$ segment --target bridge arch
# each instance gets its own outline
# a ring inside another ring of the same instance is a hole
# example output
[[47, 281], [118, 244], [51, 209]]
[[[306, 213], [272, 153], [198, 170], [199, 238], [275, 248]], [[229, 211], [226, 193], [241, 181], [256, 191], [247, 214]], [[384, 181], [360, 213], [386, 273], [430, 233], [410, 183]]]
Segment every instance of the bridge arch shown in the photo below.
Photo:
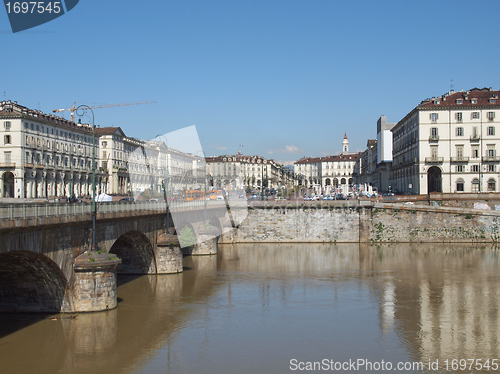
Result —
[[117, 255], [123, 262], [119, 265], [116, 272], [122, 274], [156, 274], [156, 261], [154, 251], [151, 243], [147, 236], [138, 231], [129, 231], [119, 237], [112, 246], [109, 251], [109, 252]]
[[64, 307], [68, 305], [68, 283], [63, 273], [56, 263], [46, 256], [36, 252], [21, 250], [17, 250], [0, 254], [0, 311], [5, 312], [24, 312], [57, 313], [62, 311]]

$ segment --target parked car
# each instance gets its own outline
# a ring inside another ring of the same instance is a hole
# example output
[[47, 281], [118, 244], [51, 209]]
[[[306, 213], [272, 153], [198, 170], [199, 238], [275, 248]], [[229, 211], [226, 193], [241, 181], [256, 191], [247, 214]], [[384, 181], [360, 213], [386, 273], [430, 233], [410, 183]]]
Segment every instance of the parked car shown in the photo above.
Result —
[[158, 202], [161, 201], [157, 198], [150, 198], [149, 201], [152, 202]]
[[391, 196], [395, 196], [395, 194], [391, 192], [386, 192], [388, 193], [385, 193], [381, 196], [386, 197]]
[[336, 196], [336, 200], [346, 200], [346, 197], [342, 194], [337, 194]]
[[123, 198], [118, 201], [120, 202], [135, 202], [136, 200], [136, 199], [129, 197], [125, 198]]
[[252, 196], [253, 199], [255, 199], [259, 198], [259, 195], [254, 193]]

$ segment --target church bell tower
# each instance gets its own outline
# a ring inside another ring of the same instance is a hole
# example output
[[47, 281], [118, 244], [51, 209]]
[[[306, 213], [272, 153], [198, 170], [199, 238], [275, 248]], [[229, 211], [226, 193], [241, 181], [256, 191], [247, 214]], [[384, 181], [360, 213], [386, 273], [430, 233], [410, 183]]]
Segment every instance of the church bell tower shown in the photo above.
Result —
[[342, 153], [347, 154], [349, 152], [348, 149], [348, 140], [346, 134], [346, 132], [343, 140]]

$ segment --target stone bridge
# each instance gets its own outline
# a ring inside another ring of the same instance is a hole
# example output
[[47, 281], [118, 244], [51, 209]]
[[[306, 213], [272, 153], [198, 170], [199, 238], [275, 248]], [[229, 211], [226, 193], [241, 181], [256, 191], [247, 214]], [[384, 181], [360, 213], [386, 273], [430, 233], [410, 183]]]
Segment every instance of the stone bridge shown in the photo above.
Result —
[[[125, 203], [105, 205], [96, 216], [96, 251], [91, 251], [92, 231], [92, 216], [90, 204], [48, 204], [1, 205], [0, 215], [3, 219], [0, 224], [0, 311], [57, 312], [73, 312], [106, 310], [116, 307], [116, 272], [130, 274], [157, 274], [182, 272], [182, 255], [171, 214], [167, 215], [165, 207], [154, 203], [136, 204]], [[177, 226], [189, 226], [195, 235], [203, 238], [203, 227], [210, 226], [213, 232], [220, 233], [228, 229], [229, 218], [226, 206], [223, 202], [206, 209], [198, 204], [185, 204], [174, 207]], [[200, 215], [205, 220], [202, 225], [197, 225]]]

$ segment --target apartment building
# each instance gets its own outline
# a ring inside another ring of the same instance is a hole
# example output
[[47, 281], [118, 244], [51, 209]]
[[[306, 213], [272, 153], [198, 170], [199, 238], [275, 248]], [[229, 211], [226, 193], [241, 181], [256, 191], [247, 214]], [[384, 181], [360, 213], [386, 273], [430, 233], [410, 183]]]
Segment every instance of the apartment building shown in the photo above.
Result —
[[[126, 136], [120, 127], [96, 127], [93, 132], [91, 125], [78, 123], [30, 109], [11, 101], [2, 101], [0, 105], [0, 130], [3, 136], [0, 153], [0, 197], [31, 198], [49, 198], [92, 195], [92, 163], [94, 149], [96, 164], [96, 193], [123, 194], [150, 189], [160, 193], [167, 178], [170, 191], [198, 188], [204, 184], [206, 170], [202, 157], [172, 149], [163, 141], [144, 141]], [[95, 138], [95, 149], [92, 145]]]
[[239, 153], [236, 155], [225, 155], [214, 157], [207, 157], [206, 161], [209, 175], [214, 188], [239, 189], [263, 187], [276, 188], [280, 186], [292, 186], [294, 182], [293, 172], [279, 164], [272, 159], [268, 160], [259, 156], [246, 156]]
[[390, 174], [390, 183], [401, 192], [424, 194], [435, 192], [468, 192], [499, 191], [499, 172], [500, 157], [496, 154], [500, 147], [499, 120], [500, 111], [499, 92], [490, 88], [474, 89], [457, 92], [451, 91], [441, 96], [424, 100], [392, 128], [393, 140], [393, 161]]
[[92, 130], [90, 126], [80, 124], [24, 107], [15, 102], [3, 100], [0, 104], [0, 129], [2, 133], [0, 171], [0, 197], [32, 198], [69, 196], [73, 194], [82, 195], [89, 194], [92, 183]]
[[341, 188], [345, 190], [354, 183], [353, 177], [356, 164], [360, 156], [359, 154], [353, 154], [349, 153], [348, 139], [345, 133], [342, 145], [343, 154], [333, 156], [315, 157], [303, 157], [294, 164], [294, 169], [299, 185], [308, 188], [313, 188], [319, 192], [320, 190], [329, 192], [332, 188]]

